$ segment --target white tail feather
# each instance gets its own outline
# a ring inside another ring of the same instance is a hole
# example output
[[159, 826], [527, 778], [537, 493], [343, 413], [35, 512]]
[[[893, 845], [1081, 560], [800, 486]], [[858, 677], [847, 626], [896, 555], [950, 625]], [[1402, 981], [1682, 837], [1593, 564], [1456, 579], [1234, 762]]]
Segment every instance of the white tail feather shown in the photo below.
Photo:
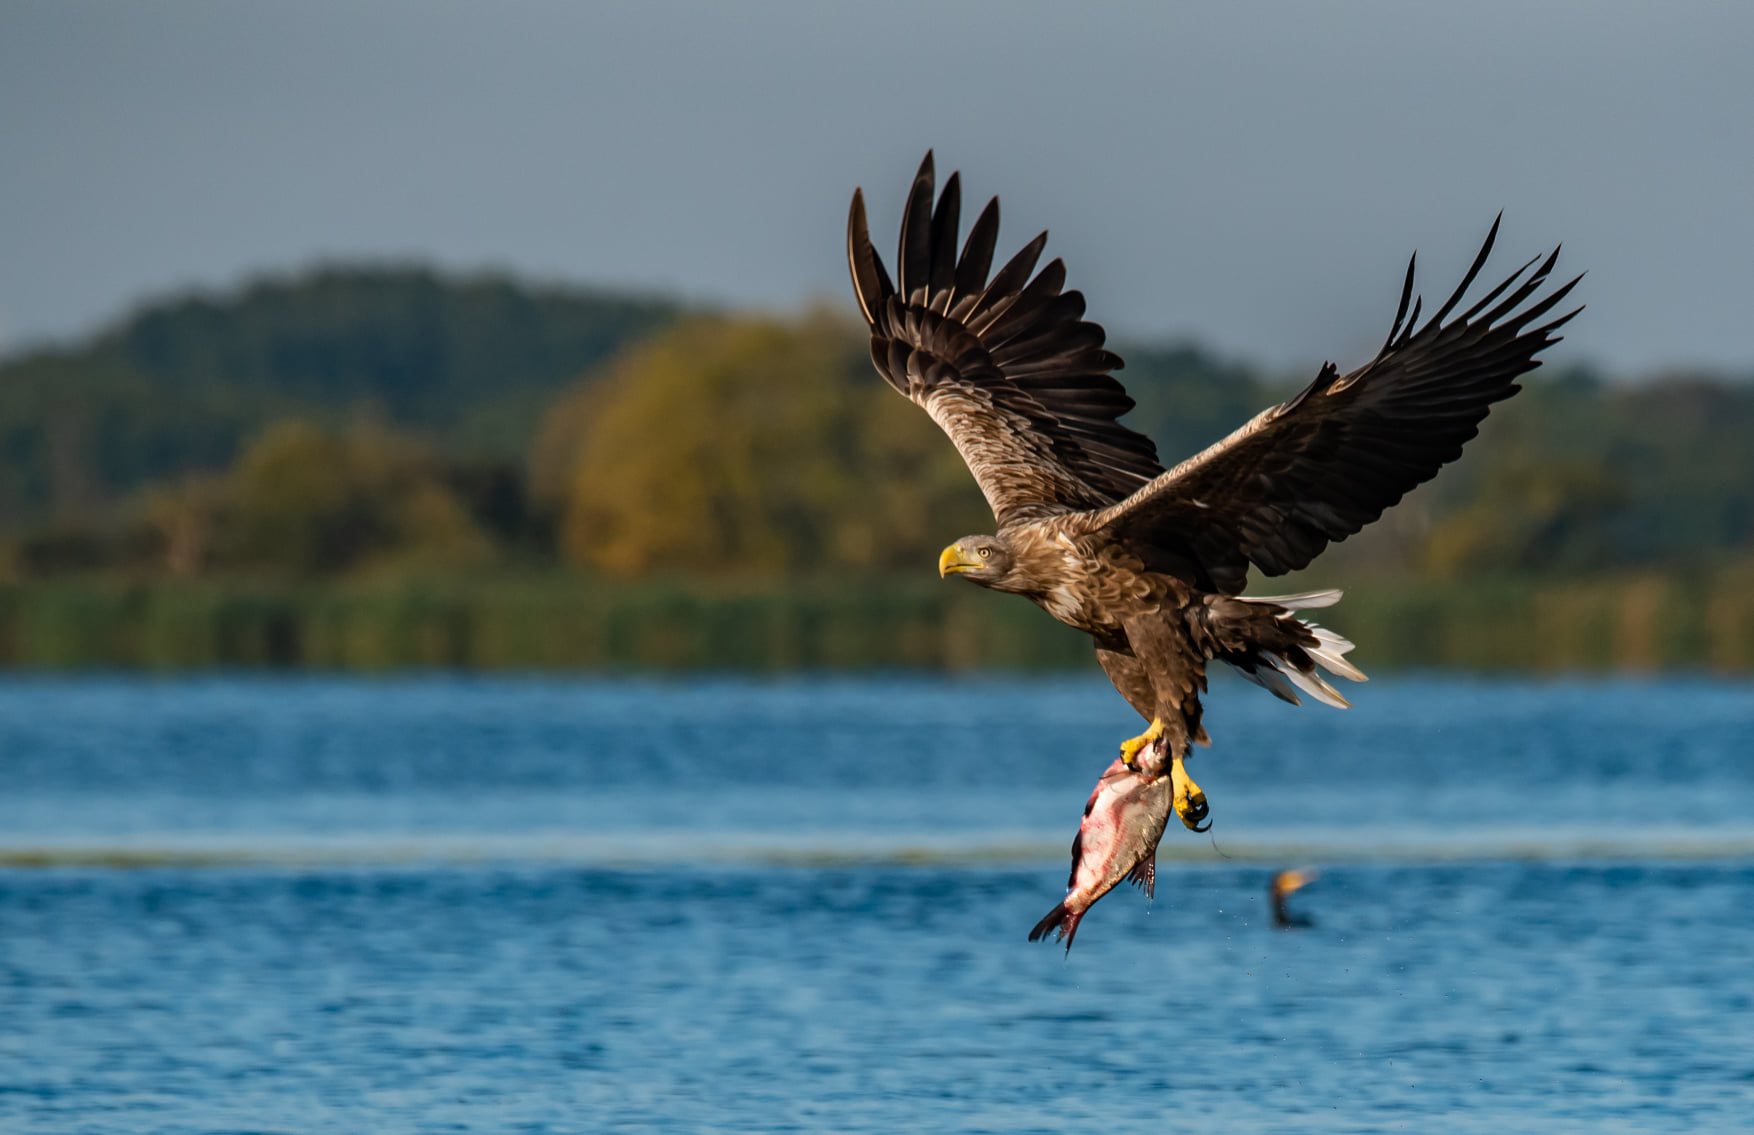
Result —
[[1343, 597], [1343, 591], [1336, 589], [1322, 590], [1278, 596], [1259, 597], [1247, 596], [1241, 598], [1245, 602], [1277, 605], [1288, 610], [1316, 609], [1333, 606]]
[[1294, 667], [1285, 671], [1287, 678], [1319, 701], [1335, 708], [1350, 708], [1350, 703], [1312, 668], [1308, 670], [1299, 670]]
[[1273, 657], [1257, 652], [1255, 657], [1256, 669], [1252, 671], [1231, 664], [1243, 678], [1272, 693], [1277, 697], [1294, 705], [1302, 705], [1295, 688], [1278, 667]]
[[1354, 648], [1354, 644], [1329, 629], [1307, 624], [1318, 639], [1317, 646], [1306, 651], [1312, 658], [1331, 673], [1355, 682], [1369, 681], [1366, 675], [1342, 656]]
[[[1301, 668], [1283, 656], [1257, 650], [1253, 658], [1255, 667], [1252, 671], [1236, 667], [1243, 677], [1293, 705], [1302, 705], [1298, 690], [1334, 708], [1350, 708], [1350, 702], [1313, 667]], [[1368, 681], [1367, 676], [1343, 656], [1355, 647], [1352, 642], [1337, 633], [1304, 620], [1296, 620], [1314, 635], [1316, 644], [1305, 651], [1312, 662], [1334, 676], [1358, 682]], [[1275, 605], [1289, 611], [1330, 607], [1342, 597], [1342, 591], [1330, 589], [1281, 596], [1244, 598], [1246, 602]]]

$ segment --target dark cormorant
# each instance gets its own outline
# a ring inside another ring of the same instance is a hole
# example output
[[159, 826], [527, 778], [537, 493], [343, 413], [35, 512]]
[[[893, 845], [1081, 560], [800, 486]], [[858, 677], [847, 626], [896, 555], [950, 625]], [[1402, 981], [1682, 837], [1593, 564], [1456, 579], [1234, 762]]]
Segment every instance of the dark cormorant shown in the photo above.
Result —
[[1269, 886], [1269, 895], [1272, 903], [1273, 919], [1276, 928], [1306, 928], [1315, 925], [1308, 915], [1288, 910], [1286, 903], [1287, 897], [1315, 880], [1317, 874], [1312, 871], [1285, 870], [1274, 875]]

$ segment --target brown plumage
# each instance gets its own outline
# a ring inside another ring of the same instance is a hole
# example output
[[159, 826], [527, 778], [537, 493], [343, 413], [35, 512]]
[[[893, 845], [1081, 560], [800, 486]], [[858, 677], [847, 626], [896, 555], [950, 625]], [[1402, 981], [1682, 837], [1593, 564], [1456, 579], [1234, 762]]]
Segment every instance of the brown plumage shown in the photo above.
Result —
[[870, 241], [862, 194], [854, 192], [847, 253], [859, 306], [870, 327], [872, 359], [885, 381], [926, 410], [960, 451], [994, 512], [997, 533], [964, 538], [944, 551], [940, 571], [1024, 596], [1094, 639], [1100, 663], [1123, 696], [1169, 740], [1179, 762], [1191, 741], [1204, 741], [1199, 702], [1208, 662], [1221, 659], [1290, 702], [1302, 691], [1330, 704], [1346, 704], [1314, 668], [1363, 681], [1343, 656], [1352, 644], [1299, 619], [1293, 612], [1335, 602], [1337, 591], [1256, 600], [1238, 597], [1251, 564], [1269, 576], [1299, 569], [1334, 542], [1355, 533], [1458, 455], [1494, 403], [1508, 397], [1575, 310], [1540, 323], [1577, 283], [1576, 278], [1537, 297], [1559, 255], [1536, 258], [1447, 323], [1492, 251], [1497, 222], [1456, 292], [1421, 326], [1410, 264], [1392, 331], [1375, 360], [1343, 376], [1329, 363], [1305, 390], [1166, 472], [1151, 441], [1117, 421], [1135, 404], [1110, 372], [1121, 368], [1099, 325], [1085, 320], [1082, 294], [1065, 290], [1065, 266], [1056, 259], [1036, 273], [1045, 232], [990, 276], [998, 232], [998, 200], [981, 211], [958, 255], [960, 177], [952, 173], [934, 207], [934, 166], [929, 152], [916, 175], [904, 213], [894, 282]]

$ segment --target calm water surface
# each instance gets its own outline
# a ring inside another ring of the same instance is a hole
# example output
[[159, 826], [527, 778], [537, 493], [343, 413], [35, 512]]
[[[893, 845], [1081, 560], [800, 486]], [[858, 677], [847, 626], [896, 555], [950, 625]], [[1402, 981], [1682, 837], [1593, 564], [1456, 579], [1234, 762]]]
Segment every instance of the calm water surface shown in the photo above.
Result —
[[[1093, 779], [1135, 724], [1111, 690], [1087, 681], [628, 682], [415, 680], [6, 680], [0, 695], [0, 1130], [18, 1132], [822, 1131], [1754, 1130], [1754, 686], [1694, 682], [1582, 684], [1380, 681], [1359, 689], [1356, 710], [1292, 709], [1240, 685], [1217, 689], [1208, 720], [1217, 744], [1193, 766], [1213, 802], [1213, 837], [1171, 832], [1154, 904], [1130, 890], [1109, 896], [1086, 920], [1071, 956], [1023, 940], [1064, 884], [1066, 847]], [[1264, 920], [1266, 877], [1284, 865], [1321, 866], [1321, 881], [1295, 899], [1316, 926], [1276, 932]]]

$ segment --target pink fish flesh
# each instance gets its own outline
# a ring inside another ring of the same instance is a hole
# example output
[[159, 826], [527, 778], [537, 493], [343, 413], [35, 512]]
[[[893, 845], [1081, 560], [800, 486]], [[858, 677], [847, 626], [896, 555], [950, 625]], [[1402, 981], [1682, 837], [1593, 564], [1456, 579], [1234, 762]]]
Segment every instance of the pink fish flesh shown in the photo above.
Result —
[[1072, 866], [1066, 897], [1031, 930], [1028, 940], [1035, 941], [1054, 933], [1065, 942], [1068, 953], [1079, 922], [1090, 907], [1124, 878], [1133, 881], [1150, 895], [1154, 892], [1155, 852], [1173, 808], [1173, 785], [1165, 743], [1159, 740], [1138, 754], [1136, 767], [1130, 767], [1117, 758], [1101, 776], [1085, 808], [1079, 831], [1072, 844]]

